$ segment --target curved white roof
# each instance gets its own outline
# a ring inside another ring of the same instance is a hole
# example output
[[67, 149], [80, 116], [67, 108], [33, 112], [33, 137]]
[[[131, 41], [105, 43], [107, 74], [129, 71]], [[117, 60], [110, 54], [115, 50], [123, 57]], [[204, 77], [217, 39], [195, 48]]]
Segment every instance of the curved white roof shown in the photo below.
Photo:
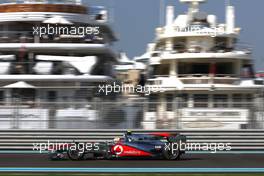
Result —
[[42, 55], [37, 55], [36, 58], [37, 60], [46, 61], [59, 61], [66, 62], [73, 66], [75, 68], [81, 73], [86, 74], [90, 74], [91, 71], [93, 67], [96, 63], [97, 61], [97, 57], [95, 56], [76, 57], [68, 56], [60, 56]]
[[6, 86], [3, 87], [6, 88], [12, 88], [16, 89], [17, 88], [21, 88], [26, 89], [24, 88], [29, 89], [35, 88], [36, 87], [23, 81], [20, 81]]
[[120, 53], [120, 56], [119, 63], [123, 65], [128, 65], [126, 64], [130, 65], [128, 64], [134, 64], [134, 61], [128, 58], [126, 54], [127, 53], [122, 53], [124, 52]]

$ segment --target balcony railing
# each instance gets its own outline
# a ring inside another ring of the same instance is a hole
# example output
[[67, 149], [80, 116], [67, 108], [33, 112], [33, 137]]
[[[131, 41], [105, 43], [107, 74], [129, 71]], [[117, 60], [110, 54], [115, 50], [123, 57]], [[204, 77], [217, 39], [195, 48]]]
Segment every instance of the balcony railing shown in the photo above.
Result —
[[238, 52], [243, 52], [247, 54], [251, 54], [252, 52], [252, 46], [249, 44], [240, 42], [235, 44], [234, 47], [230, 47], [226, 46], [221, 43], [216, 44], [208, 48], [206, 48], [199, 44], [196, 44], [189, 46], [185, 43], [183, 42], [179, 42], [181, 43], [174, 44], [173, 49], [169, 50], [165, 50], [165, 46], [161, 46], [155, 49], [158, 51], [155, 51], [152, 55], [152, 57], [158, 57], [165, 53], [175, 54], [186, 53], [219, 53]]
[[64, 34], [53, 34], [51, 35], [47, 34], [40, 36], [32, 34], [34, 33], [33, 28], [32, 31], [0, 31], [0, 43], [92, 43], [103, 44], [107, 41], [101, 36], [103, 35], [74, 35], [68, 34], [70, 35]]
[[231, 78], [238, 77], [238, 75], [234, 74], [215, 74], [212, 76], [209, 74], [179, 74], [178, 76], [181, 78], [191, 78], [196, 77], [194, 78], [201, 77], [206, 78], [211, 77], [215, 78], [219, 77], [224, 78]]
[[[240, 79], [240, 76], [233, 74], [218, 74], [211, 76], [213, 75], [205, 74], [179, 74], [178, 77], [184, 84], [232, 84], [236, 81]], [[170, 75], [153, 75], [152, 79], [148, 80], [148, 85], [161, 85], [162, 83], [162, 78], [170, 78]], [[156, 80], [156, 78], [161, 78], [161, 79]]]
[[[229, 79], [228, 78], [232, 79], [234, 78], [238, 78], [241, 76], [234, 74], [218, 74], [210, 75], [209, 73], [207, 74], [178, 74], [178, 76], [181, 80], [181, 78], [185, 79], [200, 78], [206, 78], [204, 79], [213, 78], [221, 78], [221, 79], [225, 78]], [[153, 79], [163, 77], [170, 77], [170, 75], [151, 75], [152, 80]]]
[[218, 74], [211, 76], [212, 75], [202, 74], [196, 74], [192, 75], [179, 75], [180, 77], [179, 79], [185, 84], [232, 84], [240, 78], [236, 75], [232, 74]]

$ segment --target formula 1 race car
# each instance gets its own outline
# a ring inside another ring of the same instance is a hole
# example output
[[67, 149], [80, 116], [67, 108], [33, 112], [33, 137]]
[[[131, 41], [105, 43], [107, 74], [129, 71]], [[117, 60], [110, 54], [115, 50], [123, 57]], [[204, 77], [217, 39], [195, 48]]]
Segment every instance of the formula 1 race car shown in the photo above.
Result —
[[180, 150], [179, 143], [186, 143], [186, 137], [182, 135], [178, 134], [168, 133], [164, 133], [134, 134], [130, 132], [126, 132], [122, 138], [116, 137], [113, 141], [107, 142], [73, 143], [69, 144], [65, 144], [58, 146], [54, 146], [49, 149], [50, 153], [50, 157], [52, 160], [61, 159], [81, 160], [92, 159], [103, 159], [126, 158], [143, 158], [141, 157], [160, 158], [170, 160], [180, 159], [178, 158], [185, 152]]

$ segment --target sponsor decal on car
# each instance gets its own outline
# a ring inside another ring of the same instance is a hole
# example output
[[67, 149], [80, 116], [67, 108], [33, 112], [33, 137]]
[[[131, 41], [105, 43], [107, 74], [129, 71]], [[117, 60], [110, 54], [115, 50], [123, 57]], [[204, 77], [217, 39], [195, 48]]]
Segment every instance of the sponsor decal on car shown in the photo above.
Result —
[[118, 155], [122, 154], [124, 150], [123, 147], [124, 146], [119, 145], [115, 145], [117, 146], [113, 146], [115, 147], [113, 148], [116, 155]]

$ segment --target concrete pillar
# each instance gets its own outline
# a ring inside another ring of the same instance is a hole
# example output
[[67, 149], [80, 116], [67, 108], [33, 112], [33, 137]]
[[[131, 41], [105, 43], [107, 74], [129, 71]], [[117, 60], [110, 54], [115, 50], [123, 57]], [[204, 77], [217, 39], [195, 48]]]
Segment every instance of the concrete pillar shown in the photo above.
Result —
[[163, 119], [164, 118], [166, 114], [165, 115], [166, 109], [166, 101], [165, 94], [160, 94], [160, 102], [156, 102], [158, 103], [157, 107], [158, 115], [158, 119]]
[[238, 76], [242, 75], [241, 74], [241, 70], [242, 64], [241, 60], [237, 60], [237, 62], [235, 62], [235, 74]]
[[172, 62], [171, 60], [170, 69], [170, 76], [173, 77], [178, 77], [178, 61], [177, 60], [173, 60]]
[[228, 98], [228, 108], [232, 108], [232, 100], [233, 102], [232, 96], [232, 92], [231, 94], [227, 94]]
[[41, 89], [37, 89], [36, 92], [36, 97], [35, 102], [38, 107], [43, 105], [41, 103], [41, 98], [46, 96], [44, 95], [43, 97], [43, 90], [45, 93], [45, 90]]
[[178, 62], [179, 61], [175, 60], [175, 68], [174, 66], [175, 70], [175, 76], [178, 77]]
[[189, 94], [188, 102], [188, 106], [189, 108], [193, 108], [194, 106], [194, 101], [193, 94]]
[[34, 38], [34, 43], [40, 43], [40, 37], [37, 35], [35, 35]]
[[4, 95], [6, 95], [5, 100], [6, 105], [12, 105], [12, 95], [11, 94], [12, 90], [11, 89], [7, 89], [6, 91], [5, 89]]
[[173, 49], [173, 38], [168, 38], [166, 41], [166, 43], [165, 50], [168, 51], [172, 51]]
[[213, 94], [208, 94], [209, 98], [208, 96], [209, 101], [208, 104], [208, 108], [214, 108], [214, 103]]

